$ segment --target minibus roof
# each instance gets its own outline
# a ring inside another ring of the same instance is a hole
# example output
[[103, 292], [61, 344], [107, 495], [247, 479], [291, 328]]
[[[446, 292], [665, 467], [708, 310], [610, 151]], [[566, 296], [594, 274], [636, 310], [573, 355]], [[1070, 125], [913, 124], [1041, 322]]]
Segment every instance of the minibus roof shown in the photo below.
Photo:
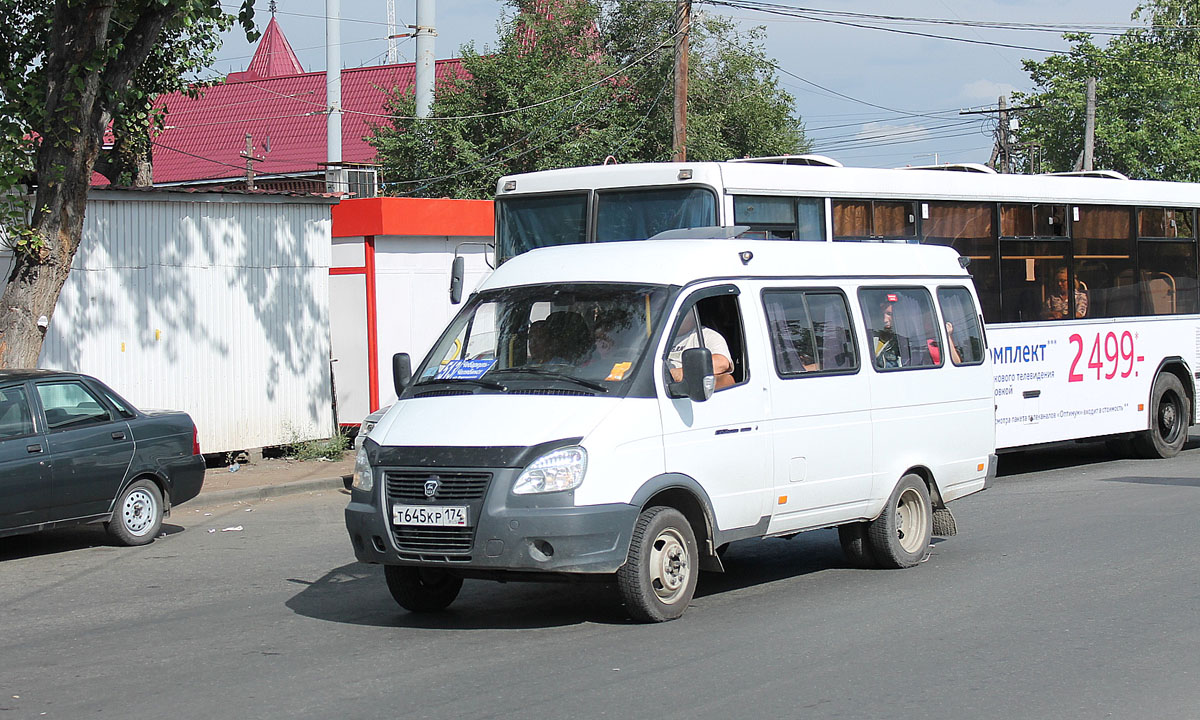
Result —
[[949, 247], [882, 243], [840, 243], [733, 239], [708, 240], [662, 239], [558, 246], [536, 249], [512, 259], [496, 270], [478, 289], [560, 282], [620, 282], [682, 286], [706, 278], [760, 277], [765, 278], [813, 277], [822, 278], [861, 277], [882, 278], [967, 276], [956, 251]]

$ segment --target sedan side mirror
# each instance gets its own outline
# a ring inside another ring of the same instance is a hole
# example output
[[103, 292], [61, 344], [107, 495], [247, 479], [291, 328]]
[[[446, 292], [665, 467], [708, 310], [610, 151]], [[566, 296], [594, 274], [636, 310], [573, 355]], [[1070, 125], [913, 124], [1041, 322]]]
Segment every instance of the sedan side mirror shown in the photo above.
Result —
[[392, 359], [392, 371], [394, 388], [398, 398], [410, 382], [412, 377], [411, 360], [408, 353], [395, 353]]
[[682, 353], [682, 380], [670, 383], [668, 390], [671, 397], [687, 397], [695, 402], [704, 402], [710, 398], [715, 388], [715, 378], [711, 351], [704, 348], [691, 348]]

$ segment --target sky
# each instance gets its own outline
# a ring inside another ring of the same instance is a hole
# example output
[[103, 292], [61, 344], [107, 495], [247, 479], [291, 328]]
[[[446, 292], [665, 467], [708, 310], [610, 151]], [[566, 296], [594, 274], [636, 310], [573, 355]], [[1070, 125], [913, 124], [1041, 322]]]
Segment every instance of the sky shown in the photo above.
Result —
[[[766, 53], [778, 65], [780, 85], [794, 97], [815, 152], [826, 154], [849, 166], [888, 167], [954, 162], [987, 163], [994, 143], [994, 116], [959, 114], [964, 109], [995, 108], [999, 95], [1032, 89], [1021, 60], [1047, 58], [1047, 52], [1069, 48], [1061, 33], [1087, 25], [1098, 44], [1129, 27], [1136, 0], [912, 0], [903, 2], [868, 0], [769, 0], [737, 3], [769, 8], [770, 12], [695, 2], [693, 11], [730, 17], [742, 28], [766, 27]], [[480, 53], [497, 44], [497, 24], [511, 9], [499, 0], [435, 0], [436, 59], [459, 57], [459, 47], [472, 42]], [[341, 0], [342, 67], [355, 67], [384, 63], [387, 52], [387, 0]], [[325, 70], [325, 0], [276, 0], [276, 19], [307, 72]], [[237, 28], [228, 33], [210, 72], [217, 75], [246, 69], [254, 48]], [[397, 33], [410, 32], [406, 26], [415, 24], [416, 0], [395, 0]], [[415, 44], [411, 38], [397, 40], [400, 62], [414, 61]], [[256, 0], [256, 23], [264, 29], [270, 17], [268, 0]], [[1000, 28], [977, 27], [978, 23], [1005, 24]], [[236, 13], [236, 0], [227, 0], [226, 8]], [[861, 17], [872, 13], [899, 19]]]

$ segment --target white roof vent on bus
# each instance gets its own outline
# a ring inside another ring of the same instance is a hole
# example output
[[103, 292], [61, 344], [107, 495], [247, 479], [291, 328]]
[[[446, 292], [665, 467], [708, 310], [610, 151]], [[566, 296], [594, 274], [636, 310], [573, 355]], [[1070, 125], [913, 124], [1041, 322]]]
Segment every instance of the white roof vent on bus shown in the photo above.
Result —
[[977, 163], [947, 163], [945, 164], [915, 166], [906, 166], [896, 169], [907, 170], [931, 170], [963, 172], [990, 174], [997, 174], [995, 170], [983, 164]]
[[739, 225], [735, 226], [710, 226], [691, 228], [681, 228], [662, 231], [647, 239], [654, 240], [683, 239], [695, 240], [712, 239], [729, 239], [734, 238], [749, 230], [750, 226]]
[[1062, 177], [1081, 177], [1106, 179], [1129, 180], [1127, 176], [1117, 171], [1109, 170], [1093, 170], [1089, 171], [1076, 171], [1066, 172], [1044, 173], [1044, 175]]
[[730, 159], [729, 162], [745, 162], [824, 167], [844, 167], [842, 163], [826, 156], [813, 154], [802, 154], [798, 155], [789, 155], [748, 158], [738, 158]]

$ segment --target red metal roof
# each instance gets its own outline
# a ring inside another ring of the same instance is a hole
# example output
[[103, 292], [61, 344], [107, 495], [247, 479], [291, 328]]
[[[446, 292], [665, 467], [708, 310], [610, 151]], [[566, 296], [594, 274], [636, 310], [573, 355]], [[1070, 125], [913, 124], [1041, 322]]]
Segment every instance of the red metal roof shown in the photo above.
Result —
[[302, 66], [273, 16], [272, 16], [253, 57], [246, 71], [228, 74], [226, 82], [260, 79], [300, 74], [304, 72]]
[[[264, 158], [253, 167], [258, 175], [318, 171], [326, 160], [325, 72], [312, 72], [278, 77], [227, 82], [207, 89], [201, 98], [193, 99], [176, 92], [159, 98], [157, 103], [169, 108], [164, 130], [154, 139], [153, 162], [155, 184], [244, 177], [245, 134], [251, 133], [255, 156]], [[384, 103], [393, 88], [408, 88], [415, 83], [415, 64], [409, 63], [342, 70], [343, 141], [342, 160], [348, 163], [374, 163], [376, 151], [363, 139], [370, 134], [370, 125], [384, 123]], [[460, 59], [436, 61], [434, 83], [439, 84], [447, 78], [465, 76]]]

